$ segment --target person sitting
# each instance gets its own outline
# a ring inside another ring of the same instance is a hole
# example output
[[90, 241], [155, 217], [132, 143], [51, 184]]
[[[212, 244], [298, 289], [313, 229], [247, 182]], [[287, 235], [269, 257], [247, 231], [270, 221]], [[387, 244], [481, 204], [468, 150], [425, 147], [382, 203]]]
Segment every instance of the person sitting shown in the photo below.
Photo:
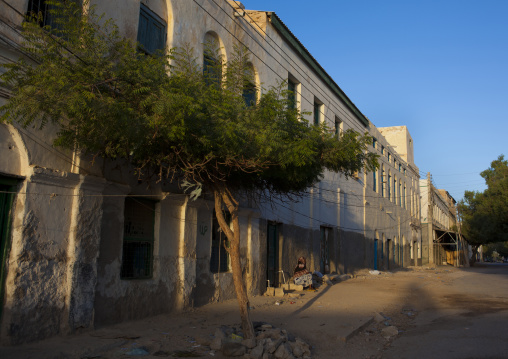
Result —
[[307, 270], [306, 265], [306, 261], [305, 257], [301, 256], [303, 257], [298, 258], [298, 263], [294, 270], [294, 274], [293, 278], [296, 285], [301, 285], [305, 288], [313, 289], [312, 274]]

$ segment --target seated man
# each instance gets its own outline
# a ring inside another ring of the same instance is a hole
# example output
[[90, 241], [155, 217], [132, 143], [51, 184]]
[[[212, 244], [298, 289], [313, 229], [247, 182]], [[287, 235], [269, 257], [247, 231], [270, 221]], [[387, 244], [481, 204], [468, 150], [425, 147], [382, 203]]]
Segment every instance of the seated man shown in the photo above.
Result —
[[306, 261], [305, 257], [301, 257], [298, 259], [298, 263], [294, 270], [294, 274], [293, 278], [296, 285], [302, 285], [304, 288], [307, 287], [313, 288], [312, 283], [312, 274], [307, 270], [306, 265]]

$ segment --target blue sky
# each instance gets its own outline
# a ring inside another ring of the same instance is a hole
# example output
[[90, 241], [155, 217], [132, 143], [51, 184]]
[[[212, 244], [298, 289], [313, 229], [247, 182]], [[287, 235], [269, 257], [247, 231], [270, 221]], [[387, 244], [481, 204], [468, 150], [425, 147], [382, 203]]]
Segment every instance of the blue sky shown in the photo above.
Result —
[[507, 154], [508, 122], [508, 0], [425, 0], [419, 1], [397, 0], [323, 0], [319, 2], [304, 0], [242, 0], [247, 9], [274, 11], [292, 31], [361, 111], [378, 127], [407, 125], [414, 141], [415, 161], [421, 173], [431, 172], [436, 186], [447, 190], [458, 201], [462, 198], [465, 190], [485, 190], [485, 184], [479, 173], [489, 167], [490, 162], [502, 154]]

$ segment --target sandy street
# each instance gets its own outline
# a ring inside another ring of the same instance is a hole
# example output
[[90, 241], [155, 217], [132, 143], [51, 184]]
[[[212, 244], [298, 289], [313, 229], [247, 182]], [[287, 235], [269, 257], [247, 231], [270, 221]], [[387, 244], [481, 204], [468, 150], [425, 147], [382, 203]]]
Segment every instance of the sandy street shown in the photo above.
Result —
[[[279, 298], [262, 296], [251, 298], [252, 319], [284, 329], [312, 346], [312, 358], [508, 358], [508, 265], [491, 264], [473, 268], [427, 267], [405, 269], [373, 275], [366, 271], [356, 273], [355, 278], [329, 286], [323, 285], [315, 292], [300, 292], [300, 296]], [[16, 347], [0, 347], [0, 358], [133, 358], [133, 349], [142, 348], [149, 353], [145, 358], [202, 356], [212, 358], [224, 358], [223, 354], [208, 347], [215, 331], [219, 326], [240, 327], [236, 301], [231, 300], [194, 309], [184, 313], [163, 315], [140, 321], [130, 322], [72, 336], [53, 338], [42, 342]]]

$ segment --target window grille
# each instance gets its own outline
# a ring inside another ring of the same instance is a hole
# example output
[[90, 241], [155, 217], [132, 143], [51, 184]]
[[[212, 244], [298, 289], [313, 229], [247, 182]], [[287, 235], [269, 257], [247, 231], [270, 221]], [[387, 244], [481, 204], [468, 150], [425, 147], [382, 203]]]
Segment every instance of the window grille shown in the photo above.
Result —
[[245, 85], [242, 95], [243, 96], [246, 106], [249, 107], [256, 104], [257, 96], [257, 92], [256, 87], [253, 83], [249, 82]]
[[[46, 0], [29, 0], [28, 5], [27, 11], [26, 15], [27, 19], [37, 18], [41, 27], [45, 26], [49, 26], [54, 29], [58, 29], [62, 26], [55, 21], [55, 15], [50, 13], [53, 8], [54, 10], [54, 6], [47, 4]], [[66, 2], [73, 2], [82, 7], [82, 0], [63, 0]]]
[[50, 8], [45, 0], [29, 0], [27, 12], [27, 18], [31, 19], [32, 18], [38, 18], [40, 15], [40, 26], [52, 25], [52, 20], [49, 12]]
[[151, 278], [153, 274], [153, 258], [154, 236], [155, 206], [155, 202], [136, 198], [127, 198], [125, 202], [124, 229], [123, 249], [121, 275], [121, 279], [142, 279]]

